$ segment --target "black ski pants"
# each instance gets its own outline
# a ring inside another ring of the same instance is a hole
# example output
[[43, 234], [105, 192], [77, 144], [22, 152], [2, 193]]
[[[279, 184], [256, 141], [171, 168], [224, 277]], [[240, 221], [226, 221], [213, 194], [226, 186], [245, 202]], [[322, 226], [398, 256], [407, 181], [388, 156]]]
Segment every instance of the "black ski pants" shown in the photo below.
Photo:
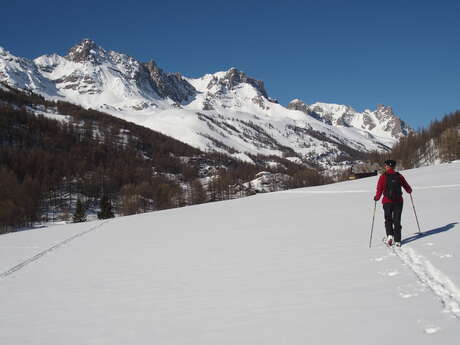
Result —
[[385, 227], [387, 236], [392, 235], [395, 242], [401, 242], [401, 217], [403, 206], [403, 202], [392, 202], [390, 203], [383, 204], [385, 223]]

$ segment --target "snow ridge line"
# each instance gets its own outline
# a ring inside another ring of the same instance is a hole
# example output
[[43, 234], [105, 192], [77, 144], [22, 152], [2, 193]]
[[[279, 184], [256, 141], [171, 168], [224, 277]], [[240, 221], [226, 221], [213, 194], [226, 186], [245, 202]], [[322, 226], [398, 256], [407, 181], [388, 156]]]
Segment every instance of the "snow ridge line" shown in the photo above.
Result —
[[101, 227], [109, 221], [105, 221], [88, 229], [72, 236], [42, 251], [30, 258], [20, 263], [6, 271], [0, 274], [0, 279], [3, 279], [16, 272], [20, 270], [29, 264], [39, 259], [48, 253], [55, 250], [64, 245], [88, 233], [96, 230]]
[[444, 307], [444, 311], [453, 314], [456, 318], [460, 320], [460, 289], [451, 281], [449, 277], [440, 271], [429, 261], [421, 255], [416, 253], [415, 249], [409, 248], [395, 249], [396, 255], [412, 270], [420, 281], [431, 289], [440, 299]]

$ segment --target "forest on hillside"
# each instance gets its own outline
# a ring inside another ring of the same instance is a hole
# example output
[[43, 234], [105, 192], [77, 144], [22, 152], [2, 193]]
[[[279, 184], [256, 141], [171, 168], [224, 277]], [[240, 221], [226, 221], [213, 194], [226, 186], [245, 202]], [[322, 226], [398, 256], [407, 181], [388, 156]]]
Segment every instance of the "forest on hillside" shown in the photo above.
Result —
[[382, 162], [387, 159], [391, 158], [397, 161], [399, 169], [407, 169], [439, 163], [448, 162], [460, 159], [460, 110], [447, 115], [440, 120], [433, 121], [427, 128], [412, 132], [408, 136], [401, 138], [391, 151], [386, 153], [376, 152], [372, 152], [367, 159], [371, 162]]
[[[262, 169], [286, 178], [278, 180], [274, 190], [321, 184], [331, 181], [313, 169], [309, 169], [278, 157], [270, 157], [271, 160], [280, 163], [274, 167], [266, 167], [264, 163], [268, 157], [252, 157], [256, 164], [249, 164], [216, 152], [203, 152], [179, 141], [148, 129], [91, 109], [87, 109], [65, 102], [50, 102], [37, 95], [13, 90], [0, 91], [0, 233], [31, 226], [36, 223], [55, 221], [84, 221], [87, 214], [91, 212], [101, 218], [132, 214], [244, 196], [253, 192], [243, 187], [243, 183], [249, 181]], [[59, 114], [60, 121], [34, 114], [38, 111]]]

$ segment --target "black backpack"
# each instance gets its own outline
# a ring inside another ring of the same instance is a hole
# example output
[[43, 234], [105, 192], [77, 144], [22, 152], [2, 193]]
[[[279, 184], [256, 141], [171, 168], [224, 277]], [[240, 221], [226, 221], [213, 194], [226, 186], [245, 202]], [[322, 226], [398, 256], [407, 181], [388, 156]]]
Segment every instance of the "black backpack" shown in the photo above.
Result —
[[392, 201], [399, 201], [402, 195], [401, 181], [399, 173], [396, 173], [392, 174], [386, 173], [386, 181], [385, 196]]

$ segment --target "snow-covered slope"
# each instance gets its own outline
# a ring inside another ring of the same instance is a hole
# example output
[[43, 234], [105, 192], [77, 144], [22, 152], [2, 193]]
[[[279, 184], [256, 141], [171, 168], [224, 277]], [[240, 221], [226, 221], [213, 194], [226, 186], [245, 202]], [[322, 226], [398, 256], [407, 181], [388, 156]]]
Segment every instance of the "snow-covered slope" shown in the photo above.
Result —
[[250, 161], [246, 153], [300, 158], [305, 161], [314, 160], [326, 166], [334, 165], [339, 156], [341, 160], [353, 158], [354, 151], [363, 152], [391, 147], [400, 137], [407, 134], [408, 128], [392, 111], [390, 107], [381, 106], [375, 111], [358, 112], [347, 106], [319, 103], [307, 107], [292, 103], [286, 108], [268, 96], [263, 82], [255, 79], [234, 68], [195, 79], [186, 78], [177, 73], [165, 73], [154, 62], [142, 63], [124, 54], [106, 50], [87, 39], [70, 49], [66, 56], [46, 55], [31, 61], [13, 56], [4, 49], [0, 50], [0, 80], [13, 87], [37, 92], [50, 99], [63, 99], [90, 108], [96, 109], [161, 132], [204, 150], [216, 150], [225, 152]]
[[34, 62], [23, 58], [16, 57], [0, 46], [0, 81], [14, 88], [25, 90], [31, 90], [37, 93], [52, 96], [57, 96], [57, 90], [53, 82], [48, 79], [41, 74]]
[[395, 253], [380, 242], [384, 232], [381, 205], [377, 208], [373, 247], [368, 249], [376, 177], [330, 185], [261, 195], [225, 202], [220, 202], [109, 220], [0, 235], [0, 344], [17, 344], [198, 344], [300, 344], [457, 344], [460, 324], [460, 254], [460, 217], [458, 212], [460, 184], [460, 163], [410, 170], [403, 173], [414, 189], [413, 196], [424, 236], [414, 237], [417, 227], [407, 195], [403, 218], [403, 247]]

